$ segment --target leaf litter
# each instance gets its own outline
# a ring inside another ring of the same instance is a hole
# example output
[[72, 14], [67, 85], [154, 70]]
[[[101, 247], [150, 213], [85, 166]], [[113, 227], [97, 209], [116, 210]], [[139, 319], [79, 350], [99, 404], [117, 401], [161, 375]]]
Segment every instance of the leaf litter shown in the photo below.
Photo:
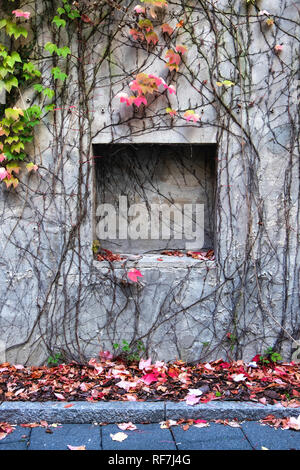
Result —
[[[249, 364], [241, 360], [229, 362], [220, 359], [207, 363], [189, 364], [179, 360], [169, 363], [158, 361], [152, 363], [151, 358], [130, 362], [121, 357], [114, 358], [108, 351], [101, 351], [98, 358], [93, 358], [86, 364], [73, 362], [52, 367], [15, 365], [7, 362], [0, 364], [0, 401], [60, 401], [64, 408], [76, 407], [76, 402], [85, 400], [90, 402], [115, 400], [124, 401], [152, 401], [167, 400], [177, 402], [183, 401], [189, 406], [205, 403], [213, 400], [258, 402], [265, 405], [270, 404], [287, 408], [300, 408], [300, 363], [292, 363], [260, 364], [254, 359]], [[300, 430], [300, 413], [298, 417], [278, 418], [270, 414], [260, 421], [261, 424], [283, 429]], [[161, 429], [167, 429], [173, 426], [181, 426], [186, 432], [191, 426], [206, 427], [210, 425], [206, 420], [168, 420], [160, 423]], [[45, 420], [38, 423], [21, 424], [22, 427], [32, 428], [40, 426], [46, 428], [46, 432], [52, 432], [50, 428], [60, 426], [59, 422], [49, 425]], [[15, 426], [1, 422], [0, 427], [0, 441], [14, 431]], [[120, 431], [133, 431], [137, 429], [133, 422], [118, 424]], [[236, 420], [215, 420], [215, 422], [233, 427], [241, 426]], [[110, 435], [112, 439], [122, 442], [129, 436], [123, 432]], [[83, 445], [78, 447], [70, 450], [82, 450]]]
[[161, 401], [185, 402], [189, 406], [200, 405], [214, 400], [229, 401], [244, 401], [283, 406], [287, 408], [300, 408], [300, 364], [291, 362], [262, 365], [253, 361], [249, 363], [238, 361], [226, 362], [222, 359], [207, 363], [189, 364], [179, 360], [169, 363], [158, 361], [152, 363], [151, 358], [130, 362], [121, 357], [114, 358], [106, 352], [99, 353], [99, 358], [92, 358], [85, 364], [73, 362], [52, 367], [44, 366], [25, 366], [11, 364], [7, 362], [0, 364], [0, 401], [54, 401], [61, 402], [64, 407], [76, 406], [76, 401]]

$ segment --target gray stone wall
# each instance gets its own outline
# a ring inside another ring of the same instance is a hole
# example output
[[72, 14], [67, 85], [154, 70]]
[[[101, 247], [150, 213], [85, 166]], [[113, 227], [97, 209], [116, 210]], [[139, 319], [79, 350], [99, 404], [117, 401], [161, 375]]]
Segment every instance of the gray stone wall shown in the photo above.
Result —
[[[159, 43], [153, 47], [134, 41], [128, 33], [134, 22], [133, 4], [125, 1], [118, 12], [106, 4], [99, 7], [104, 19], [93, 31], [88, 23], [77, 29], [72, 26], [61, 32], [61, 42], [71, 47], [74, 56], [65, 61], [70, 80], [67, 86], [56, 85], [58, 111], [46, 114], [36, 132], [35, 142], [27, 151], [40, 168], [37, 174], [24, 175], [17, 190], [0, 188], [1, 235], [0, 240], [1, 285], [0, 308], [1, 357], [11, 362], [41, 364], [52, 354], [60, 351], [64, 359], [84, 360], [126, 339], [134, 352], [140, 340], [144, 344], [145, 356], [168, 361], [179, 357], [186, 361], [241, 358], [248, 360], [270, 346], [289, 360], [300, 334], [299, 283], [299, 164], [297, 98], [298, 42], [297, 5], [283, 0], [276, 2], [265, 0], [247, 6], [245, 2], [224, 0], [219, 2], [205, 1], [170, 4], [163, 19], [176, 29], [176, 23], [183, 18], [185, 27], [177, 28], [177, 42], [159, 35]], [[146, 255], [139, 259], [112, 262], [95, 260], [92, 247], [96, 231], [95, 214], [99, 189], [93, 156], [93, 144], [134, 144], [214, 144], [217, 148], [216, 183], [214, 205], [214, 245], [216, 260], [201, 261], [190, 258]], [[151, 96], [147, 107], [128, 107], [116, 97], [119, 92], [129, 91], [129, 84], [138, 72], [162, 76], [168, 84], [176, 85], [176, 95], [163, 93]], [[177, 43], [184, 44], [189, 48], [177, 72], [170, 73], [164, 60], [166, 50]], [[39, 45], [54, 39], [43, 14], [37, 17]], [[198, 123], [187, 122], [182, 116], [187, 109], [192, 109], [202, 117]], [[133, 268], [140, 270], [143, 276], [140, 283], [132, 283], [126, 274]], [[51, 61], [39, 61], [45, 76], [50, 78]], [[179, 114], [173, 119], [164, 111], [168, 105], [177, 110]], [[22, 96], [36, 102], [39, 98], [25, 89]], [[216, 85], [224, 80], [231, 80], [235, 86]], [[268, 17], [275, 19], [273, 27], [265, 24]], [[159, 13], [153, 23], [159, 32]], [[274, 48], [281, 43], [284, 48], [278, 54]], [[270, 15], [258, 13], [265, 9]]]

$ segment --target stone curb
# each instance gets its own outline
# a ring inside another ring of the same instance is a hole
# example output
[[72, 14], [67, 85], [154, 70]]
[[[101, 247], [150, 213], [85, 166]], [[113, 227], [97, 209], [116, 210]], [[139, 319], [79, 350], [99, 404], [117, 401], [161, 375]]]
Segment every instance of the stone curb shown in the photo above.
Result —
[[[133, 422], [138, 423], [156, 423], [169, 419], [204, 419], [209, 420], [220, 419], [259, 420], [271, 414], [277, 417], [298, 417], [300, 413], [300, 408], [287, 408], [280, 405], [263, 405], [259, 403], [247, 402], [221, 402], [214, 401], [203, 404], [191, 406], [183, 402], [121, 402], [117, 401], [105, 402], [52, 402], [22, 402], [15, 401], [0, 403], [0, 422], [8, 422], [12, 424], [21, 424], [44, 421], [50, 423], [71, 423], [76, 424], [100, 422], [109, 423]], [[71, 403], [72, 407], [65, 408]]]

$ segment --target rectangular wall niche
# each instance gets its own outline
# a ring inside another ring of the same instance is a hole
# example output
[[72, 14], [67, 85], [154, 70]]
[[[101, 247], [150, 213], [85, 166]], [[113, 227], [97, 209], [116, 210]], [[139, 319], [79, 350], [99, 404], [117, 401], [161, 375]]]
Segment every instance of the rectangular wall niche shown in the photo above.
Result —
[[95, 210], [94, 239], [100, 240], [101, 246], [115, 253], [132, 254], [156, 253], [166, 250], [196, 250], [213, 248], [214, 233], [215, 165], [216, 145], [158, 144], [98, 144], [94, 146], [95, 190]]

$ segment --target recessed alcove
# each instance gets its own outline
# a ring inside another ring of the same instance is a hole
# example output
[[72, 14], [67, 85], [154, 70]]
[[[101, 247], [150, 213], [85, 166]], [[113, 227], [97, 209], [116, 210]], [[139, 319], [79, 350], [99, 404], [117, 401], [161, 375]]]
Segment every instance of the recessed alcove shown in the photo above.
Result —
[[216, 145], [191, 144], [97, 144], [93, 146], [94, 168], [94, 239], [101, 241], [101, 247], [114, 253], [133, 254], [143, 254], [160, 253], [165, 250], [196, 251], [214, 248], [216, 165]]

